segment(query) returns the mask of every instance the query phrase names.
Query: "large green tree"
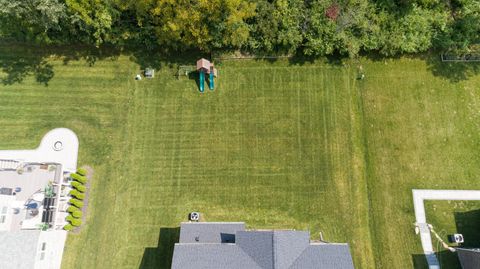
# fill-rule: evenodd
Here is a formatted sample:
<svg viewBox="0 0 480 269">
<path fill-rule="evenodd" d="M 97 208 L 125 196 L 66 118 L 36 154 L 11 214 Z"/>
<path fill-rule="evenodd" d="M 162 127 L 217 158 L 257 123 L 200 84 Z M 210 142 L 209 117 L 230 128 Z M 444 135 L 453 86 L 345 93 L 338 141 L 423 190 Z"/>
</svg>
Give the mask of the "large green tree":
<svg viewBox="0 0 480 269">
<path fill-rule="evenodd" d="M 303 39 L 303 32 L 305 24 L 305 17 L 306 13 L 304 1 L 294 0 L 278 0 L 272 1 L 260 0 L 256 2 L 256 16 L 249 22 L 252 28 L 249 46 L 256 51 L 271 52 L 269 51 L 293 53 L 301 46 Z"/>
<path fill-rule="evenodd" d="M 141 0 L 122 4 L 122 9 L 131 9 L 135 10 L 137 22 L 139 27 L 148 27 L 156 37 L 159 44 L 167 48 L 179 49 L 192 48 L 198 48 L 205 51 L 212 51 L 213 49 L 240 48 L 245 44 L 249 36 L 249 29 L 246 20 L 254 15 L 255 5 L 247 1 L 239 0 L 181 0 L 177 1 L 167 0 Z"/>
<path fill-rule="evenodd" d="M 480 43 L 480 5 L 478 0 L 259 0 L 0 0 L 0 37 L 30 42 L 63 44 L 78 43 L 98 46 L 105 43 L 121 46 L 128 44 L 140 44 L 149 49 L 179 50 L 198 49 L 208 52 L 215 50 L 233 50 L 240 49 L 258 53 L 325 55 L 337 53 L 354 56 L 361 52 L 379 52 L 385 55 L 422 52 L 434 47 L 445 49 L 452 48 L 466 51 L 473 46 Z"/>
<path fill-rule="evenodd" d="M 452 49 L 463 51 L 468 51 L 472 45 L 480 45 L 480 2 L 477 0 L 458 0 L 452 1 L 451 18 L 449 25 L 440 37 L 438 45 L 443 48 Z"/>
<path fill-rule="evenodd" d="M 69 16 L 70 30 L 72 37 L 78 39 L 83 42 L 91 44 L 99 45 L 105 42 L 110 42 L 115 43 L 116 40 L 112 37 L 112 26 L 116 17 L 118 16 L 118 11 L 112 1 L 106 0 L 66 0 L 67 12 Z"/>
<path fill-rule="evenodd" d="M 381 33 L 383 44 L 378 48 L 384 55 L 393 55 L 403 53 L 415 53 L 425 51 L 432 47 L 433 42 L 439 34 L 445 29 L 448 19 L 448 13 L 441 10 L 426 9 L 415 5 L 406 14 L 401 16 L 397 14 L 384 14 Z"/>
<path fill-rule="evenodd" d="M 9 37 L 25 41 L 50 42 L 49 31 L 53 30 L 57 30 L 61 28 L 60 21 L 66 17 L 66 9 L 64 4 L 58 0 L 0 0 L 0 34 L 4 37 Z"/>
<path fill-rule="evenodd" d="M 334 1 L 314 0 L 309 9 L 309 24 L 305 36 L 305 45 L 304 52 L 308 55 L 323 55 L 338 52 L 352 56 L 357 55 L 361 49 L 369 50 L 378 48 L 379 41 L 378 38 L 380 29 L 377 16 L 374 8 L 372 4 L 365 0 L 349 0 L 341 2 Z"/>
</svg>

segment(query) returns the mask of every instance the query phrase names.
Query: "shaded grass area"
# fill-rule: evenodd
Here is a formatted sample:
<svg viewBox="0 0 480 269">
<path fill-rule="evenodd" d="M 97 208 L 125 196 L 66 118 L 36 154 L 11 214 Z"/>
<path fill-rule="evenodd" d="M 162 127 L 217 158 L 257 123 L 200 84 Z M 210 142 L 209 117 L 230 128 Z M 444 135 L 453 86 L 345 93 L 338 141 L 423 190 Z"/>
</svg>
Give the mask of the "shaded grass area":
<svg viewBox="0 0 480 269">
<path fill-rule="evenodd" d="M 186 64 L 185 59 L 157 60 L 139 55 L 106 52 L 93 59 L 87 55 L 45 57 L 46 51 L 0 45 L 0 59 L 13 59 L 17 55 L 43 59 L 53 73 L 46 86 L 31 71 L 21 75 L 21 80 L 0 86 L 0 125 L 6 128 L 0 134 L 0 148 L 35 147 L 45 132 L 54 127 L 69 127 L 80 137 L 80 164 L 92 166 L 95 170 L 87 221 L 80 234 L 69 236 L 62 268 L 169 268 L 174 243 L 178 238 L 178 226 L 190 211 L 201 211 L 206 221 L 245 221 L 250 228 L 309 229 L 313 239 L 318 239 L 320 230 L 328 241 L 350 243 L 356 268 L 423 268 L 419 239 L 412 233 L 414 220 L 411 188 L 479 188 L 477 176 L 480 97 L 476 90 L 480 82 L 478 76 L 472 75 L 460 81 L 432 74 L 431 67 L 437 65 L 421 59 L 399 59 L 384 61 L 361 59 L 366 79 L 358 82 L 355 64 L 333 64 L 311 61 L 226 61 L 216 64 L 220 74 L 214 92 L 198 93 L 195 77 L 175 79 L 176 65 Z M 136 81 L 132 78 L 146 65 L 158 67 L 155 79 Z"/>
<path fill-rule="evenodd" d="M 425 203 L 425 207 L 427 214 L 427 220 L 433 225 L 437 232 L 445 242 L 448 242 L 448 236 L 457 233 L 463 234 L 465 242 L 459 246 L 470 248 L 478 248 L 480 245 L 480 234 L 478 231 L 478 227 L 480 223 L 480 201 L 428 201 Z M 437 255 L 443 268 L 461 268 L 457 254 L 446 251 L 434 240 L 434 246 L 437 251 Z"/>
</svg>

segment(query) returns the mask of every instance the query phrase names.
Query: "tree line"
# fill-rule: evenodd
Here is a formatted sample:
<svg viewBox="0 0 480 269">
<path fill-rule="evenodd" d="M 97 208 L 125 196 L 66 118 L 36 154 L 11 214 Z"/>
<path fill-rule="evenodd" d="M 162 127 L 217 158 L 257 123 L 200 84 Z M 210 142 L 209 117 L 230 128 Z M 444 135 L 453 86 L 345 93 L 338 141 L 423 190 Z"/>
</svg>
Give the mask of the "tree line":
<svg viewBox="0 0 480 269">
<path fill-rule="evenodd" d="M 325 55 L 337 53 L 354 56 L 361 52 L 376 52 L 388 56 L 406 53 L 417 53 L 432 49 L 443 49 L 468 50 L 480 42 L 480 1 L 476 0 L 0 0 L 0 39 L 45 44 L 82 44 L 99 46 L 105 44 L 116 46 L 140 45 L 148 49 L 159 49 L 167 51 L 198 49 L 207 52 L 227 50 L 241 50 L 253 53 Z"/>
</svg>

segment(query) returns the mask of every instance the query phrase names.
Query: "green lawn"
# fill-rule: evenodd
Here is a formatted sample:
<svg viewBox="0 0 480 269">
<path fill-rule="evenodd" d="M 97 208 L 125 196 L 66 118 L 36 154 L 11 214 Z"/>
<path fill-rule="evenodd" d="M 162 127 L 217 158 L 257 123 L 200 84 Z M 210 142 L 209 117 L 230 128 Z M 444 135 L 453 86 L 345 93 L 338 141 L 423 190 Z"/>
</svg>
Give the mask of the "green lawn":
<svg viewBox="0 0 480 269">
<path fill-rule="evenodd" d="M 76 132 L 80 140 L 79 164 L 94 167 L 94 176 L 87 221 L 79 235 L 69 235 L 62 268 L 168 268 L 173 243 L 178 235 L 178 226 L 190 211 L 200 211 L 207 221 L 245 221 L 250 228 L 308 229 L 316 240 L 322 231 L 326 241 L 350 242 L 356 268 L 397 268 L 424 267 L 419 240 L 413 233 L 412 188 L 479 188 L 479 162 L 480 76 L 471 74 L 469 79 L 455 82 L 439 73 L 438 64 L 428 59 L 402 59 L 383 61 L 361 59 L 367 79 L 358 82 L 355 64 L 251 61 L 224 61 L 217 65 L 220 74 L 214 91 L 199 95 L 195 80 L 174 77 L 176 64 L 185 64 L 184 60 L 157 61 L 160 68 L 152 80 L 134 81 L 134 77 L 145 58 L 128 55 L 101 55 L 99 59 L 74 55 L 45 57 L 55 50 L 36 49 L 13 46 L 0 46 L 0 65 L 6 72 L 2 76 L 6 85 L 0 85 L 0 149 L 35 147 L 46 131 L 56 127 L 68 127 Z"/>
</svg>

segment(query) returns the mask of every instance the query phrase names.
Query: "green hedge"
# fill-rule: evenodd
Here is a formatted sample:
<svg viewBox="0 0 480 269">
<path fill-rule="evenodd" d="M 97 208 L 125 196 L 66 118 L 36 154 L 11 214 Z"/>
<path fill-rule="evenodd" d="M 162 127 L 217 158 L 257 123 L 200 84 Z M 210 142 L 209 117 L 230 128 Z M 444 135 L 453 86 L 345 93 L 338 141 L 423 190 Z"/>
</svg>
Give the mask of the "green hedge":
<svg viewBox="0 0 480 269">
<path fill-rule="evenodd" d="M 78 168 L 76 172 L 78 174 L 82 176 L 86 176 L 87 172 L 85 168 Z"/>
<path fill-rule="evenodd" d="M 66 218 L 67 221 L 71 222 L 74 218 L 72 215 L 68 215 Z"/>
<path fill-rule="evenodd" d="M 67 231 L 71 231 L 74 227 L 73 225 L 69 223 L 70 224 L 67 224 L 62 228 Z"/>
<path fill-rule="evenodd" d="M 69 203 L 77 207 L 78 208 L 82 208 L 83 206 L 83 202 L 77 199 L 73 198 L 71 199 L 70 199 Z"/>
<path fill-rule="evenodd" d="M 67 209 L 67 212 L 72 213 L 76 211 L 80 211 L 79 210 L 77 207 L 73 206 L 69 206 Z"/>
<path fill-rule="evenodd" d="M 83 222 L 79 219 L 74 219 L 70 221 L 71 224 L 76 227 L 80 226 L 82 223 Z"/>
<path fill-rule="evenodd" d="M 85 192 L 86 191 L 86 187 L 81 183 L 77 181 L 72 181 L 71 184 L 74 188 L 81 192 Z"/>
<path fill-rule="evenodd" d="M 72 181 L 71 184 L 73 187 L 77 188 L 78 186 L 82 186 L 84 185 L 80 182 L 76 181 Z"/>
<path fill-rule="evenodd" d="M 78 191 L 74 189 L 75 190 L 71 190 L 69 193 L 69 195 L 70 195 L 80 200 L 83 200 L 85 198 L 85 194 Z"/>
<path fill-rule="evenodd" d="M 84 185 L 80 185 L 74 188 L 78 189 L 77 190 L 83 193 L 86 191 L 86 187 Z"/>
<path fill-rule="evenodd" d="M 71 175 L 70 173 L 70 176 L 72 179 L 77 181 L 83 184 L 85 184 L 87 182 L 87 178 L 84 176 L 80 175 L 76 173 L 72 173 Z"/>
<path fill-rule="evenodd" d="M 71 215 L 68 215 L 66 218 L 66 220 L 70 222 L 71 224 L 72 225 L 76 227 L 76 226 L 80 226 L 82 222 L 81 221 L 80 219 L 75 218 Z"/>
<path fill-rule="evenodd" d="M 78 210 L 73 212 L 72 211 L 72 216 L 76 218 L 81 218 L 83 214 L 82 211 Z"/>
</svg>

